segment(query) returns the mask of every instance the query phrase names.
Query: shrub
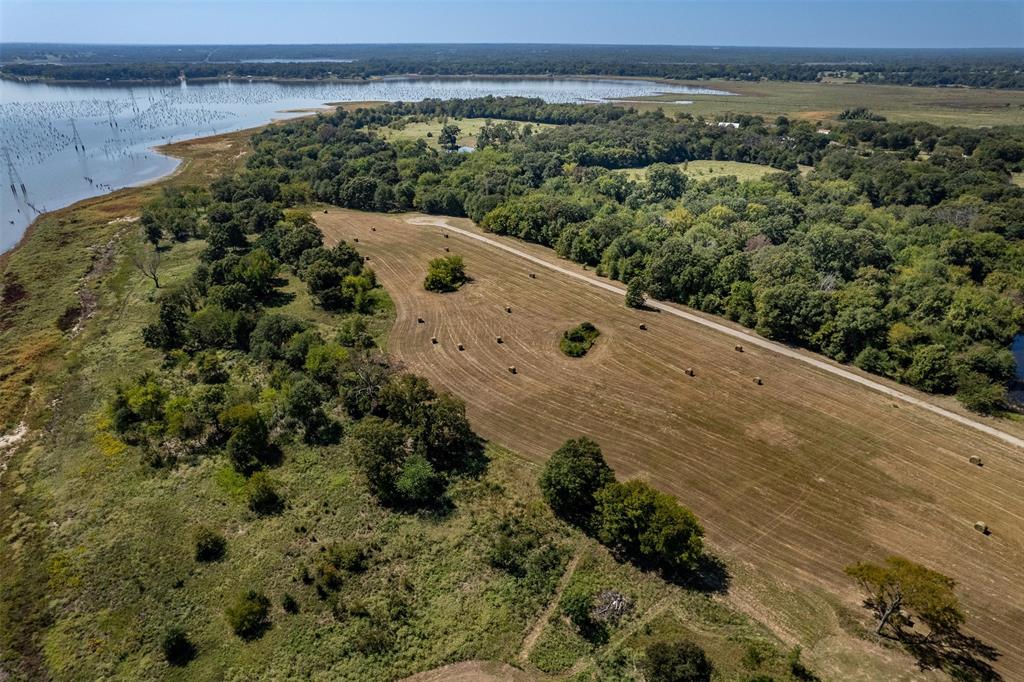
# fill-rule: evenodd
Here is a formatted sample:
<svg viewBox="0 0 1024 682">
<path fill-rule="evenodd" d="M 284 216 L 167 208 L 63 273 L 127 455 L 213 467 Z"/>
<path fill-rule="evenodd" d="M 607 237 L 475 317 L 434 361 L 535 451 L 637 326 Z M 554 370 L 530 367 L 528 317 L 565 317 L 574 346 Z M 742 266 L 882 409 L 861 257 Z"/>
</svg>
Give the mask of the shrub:
<svg viewBox="0 0 1024 682">
<path fill-rule="evenodd" d="M 341 323 L 336 339 L 341 346 L 360 350 L 365 349 L 373 348 L 375 344 L 373 338 L 368 332 L 368 325 L 366 319 L 363 315 L 357 313 L 347 316 Z"/>
<path fill-rule="evenodd" d="M 437 258 L 430 261 L 427 274 L 424 283 L 424 288 L 429 291 L 440 292 L 449 292 L 457 290 L 461 285 L 468 281 L 462 257 L 457 255 L 452 255 L 447 257 Z"/>
<path fill-rule="evenodd" d="M 306 329 L 307 323 L 284 314 L 273 313 L 262 316 L 257 323 L 250 337 L 250 353 L 259 360 L 278 360 L 283 359 L 283 352 L 288 341 L 296 334 Z"/>
<path fill-rule="evenodd" d="M 668 642 L 662 641 L 653 643 L 646 648 L 646 659 L 644 663 L 644 671 L 649 682 L 709 682 L 714 668 L 703 650 L 694 643 L 683 640 Z"/>
<path fill-rule="evenodd" d="M 189 662 L 195 657 L 196 651 L 195 647 L 188 637 L 186 632 L 182 628 L 175 626 L 168 629 L 163 637 L 161 646 L 165 658 L 170 665 L 177 667 L 185 666 Z"/>
<path fill-rule="evenodd" d="M 238 597 L 234 604 L 226 608 L 226 615 L 229 623 L 235 634 L 244 640 L 251 641 L 259 638 L 271 625 L 269 618 L 270 601 L 264 594 L 251 590 Z"/>
<path fill-rule="evenodd" d="M 1004 387 L 995 383 L 983 374 L 976 372 L 967 372 L 958 379 L 956 398 L 966 407 L 971 410 L 986 415 L 990 415 L 1006 407 L 1006 391 Z"/>
<path fill-rule="evenodd" d="M 546 501 L 556 515 L 578 526 L 588 526 L 596 504 L 594 493 L 614 481 L 614 474 L 603 458 L 599 445 L 591 439 L 583 437 L 566 441 L 552 456 L 546 464 L 539 481 L 542 492 Z"/>
<path fill-rule="evenodd" d="M 222 427 L 231 429 L 231 435 L 227 441 L 226 452 L 233 466 L 239 473 L 248 474 L 256 470 L 269 460 L 271 453 L 268 428 L 262 417 L 251 404 L 244 403 L 230 408 L 221 414 L 220 421 Z"/>
<path fill-rule="evenodd" d="M 229 375 L 227 371 L 224 367 L 216 352 L 212 351 L 203 351 L 196 354 L 194 361 L 195 363 L 196 376 L 201 383 L 208 384 L 221 384 L 226 383 L 229 379 Z"/>
<path fill-rule="evenodd" d="M 201 562 L 211 562 L 218 561 L 224 557 L 226 550 L 226 539 L 221 535 L 204 526 L 200 526 L 194 534 L 195 554 L 195 560 Z"/>
<path fill-rule="evenodd" d="M 281 605 L 284 611 L 289 614 L 296 614 L 300 612 L 300 606 L 296 599 L 289 593 L 283 593 Z"/>
<path fill-rule="evenodd" d="M 599 330 L 590 322 L 584 322 L 579 325 L 571 329 L 564 332 L 560 344 L 560 348 L 565 355 L 572 357 L 581 357 L 586 354 L 593 345 L 600 334 Z"/>
<path fill-rule="evenodd" d="M 248 506 L 254 512 L 260 515 L 271 515 L 279 512 L 283 506 L 283 500 L 277 491 L 273 483 L 265 472 L 257 472 L 250 479 L 247 485 Z"/>
</svg>

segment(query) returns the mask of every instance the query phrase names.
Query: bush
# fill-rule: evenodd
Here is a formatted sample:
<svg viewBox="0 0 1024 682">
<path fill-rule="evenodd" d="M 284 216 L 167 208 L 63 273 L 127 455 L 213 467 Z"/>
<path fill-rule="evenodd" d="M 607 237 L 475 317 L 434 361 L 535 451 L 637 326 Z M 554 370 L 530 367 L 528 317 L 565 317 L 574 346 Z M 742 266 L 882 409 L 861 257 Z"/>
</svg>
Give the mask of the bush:
<svg viewBox="0 0 1024 682">
<path fill-rule="evenodd" d="M 588 527 L 596 504 L 594 493 L 614 481 L 614 474 L 603 458 L 599 445 L 591 439 L 583 437 L 566 441 L 552 456 L 546 464 L 539 480 L 540 487 L 546 501 L 556 515 L 578 526 Z"/>
<path fill-rule="evenodd" d="M 194 360 L 195 364 L 196 376 L 201 383 L 208 384 L 221 384 L 226 383 L 229 379 L 229 375 L 215 351 L 202 351 L 196 355 Z"/>
<path fill-rule="evenodd" d="M 226 609 L 226 614 L 229 624 L 236 635 L 242 639 L 248 641 L 258 639 L 271 625 L 269 618 L 270 600 L 264 595 L 254 590 L 250 590 L 238 598 L 233 605 Z"/>
<path fill-rule="evenodd" d="M 694 643 L 683 640 L 669 642 L 655 642 L 647 647 L 644 668 L 648 682 L 709 682 L 714 668 L 703 650 Z"/>
<path fill-rule="evenodd" d="M 283 506 L 283 501 L 269 477 L 263 472 L 257 472 L 250 479 L 247 485 L 248 506 L 254 512 L 260 515 L 271 515 L 279 512 Z"/>
<path fill-rule="evenodd" d="M 226 550 L 226 539 L 221 535 L 204 526 L 200 526 L 197 530 L 194 537 L 195 551 L 195 560 L 201 562 L 211 562 L 218 561 L 224 557 Z"/>
<path fill-rule="evenodd" d="M 964 406 L 973 411 L 987 415 L 991 415 L 1006 407 L 1006 391 L 1004 387 L 995 383 L 983 374 L 975 372 L 967 372 L 958 381 L 956 397 Z"/>
<path fill-rule="evenodd" d="M 263 361 L 284 359 L 283 352 L 288 341 L 296 334 L 307 328 L 307 323 L 284 314 L 273 313 L 262 316 L 257 323 L 250 337 L 250 353 L 256 358 Z"/>
<path fill-rule="evenodd" d="M 269 460 L 271 453 L 268 428 L 262 417 L 251 404 L 244 403 L 230 408 L 220 415 L 221 426 L 231 430 L 231 435 L 227 441 L 226 452 L 234 468 L 240 473 L 249 474 L 256 470 Z"/>
<path fill-rule="evenodd" d="M 572 357 L 581 357 L 586 354 L 593 345 L 600 334 L 599 330 L 590 322 L 584 322 L 579 325 L 571 329 L 564 332 L 560 344 L 560 348 L 565 355 Z"/>
<path fill-rule="evenodd" d="M 294 615 L 300 612 L 300 606 L 296 599 L 290 593 L 284 593 L 281 602 L 282 608 L 286 613 Z"/>
<path fill-rule="evenodd" d="M 168 629 L 163 638 L 161 646 L 165 658 L 169 664 L 176 667 L 180 667 L 184 666 L 194 658 L 196 654 L 195 647 L 188 637 L 186 632 L 182 628 L 175 626 Z"/>
<path fill-rule="evenodd" d="M 468 281 L 462 257 L 457 255 L 433 259 L 428 266 L 428 272 L 424 281 L 424 288 L 429 291 L 440 292 L 449 292 L 457 290 L 461 285 Z"/>
</svg>

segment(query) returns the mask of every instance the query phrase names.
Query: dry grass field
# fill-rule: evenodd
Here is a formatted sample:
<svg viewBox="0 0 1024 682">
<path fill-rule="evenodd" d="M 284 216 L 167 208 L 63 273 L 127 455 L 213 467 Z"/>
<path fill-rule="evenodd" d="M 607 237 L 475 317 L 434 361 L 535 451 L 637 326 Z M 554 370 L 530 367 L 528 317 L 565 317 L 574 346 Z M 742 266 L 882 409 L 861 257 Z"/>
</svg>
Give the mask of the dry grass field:
<svg viewBox="0 0 1024 682">
<path fill-rule="evenodd" d="M 732 161 L 706 160 L 695 160 L 682 163 L 675 164 L 677 168 L 691 178 L 698 180 L 708 180 L 719 177 L 735 176 L 739 182 L 750 181 L 756 181 L 771 173 L 779 172 L 779 170 L 766 165 Z M 622 173 L 634 180 L 642 180 L 646 178 L 647 172 L 647 167 L 641 168 L 628 168 L 617 171 Z"/>
<path fill-rule="evenodd" d="M 717 88 L 734 93 L 735 96 L 685 95 L 693 104 L 673 104 L 681 95 L 671 94 L 649 98 L 647 103 L 631 100 L 628 105 L 642 110 L 661 107 L 668 112 L 689 113 L 708 117 L 728 113 L 761 115 L 772 121 L 776 116 L 783 115 L 815 122 L 831 120 L 844 109 L 866 107 L 896 122 L 926 121 L 940 125 L 986 126 L 1019 124 L 1024 118 L 1024 91 L 971 88 L 937 88 L 846 83 L 760 82 L 718 81 L 713 80 L 687 83 L 694 86 Z"/>
<path fill-rule="evenodd" d="M 858 592 L 841 570 L 849 563 L 898 553 L 954 576 L 968 616 L 968 630 L 1001 652 L 996 667 L 1008 681 L 1024 676 L 1024 449 L 786 356 L 753 345 L 737 353 L 733 338 L 664 312 L 627 310 L 621 297 L 496 248 L 436 226 L 414 225 L 404 218 L 331 209 L 317 218 L 329 241 L 355 239 L 394 300 L 398 315 L 387 349 L 407 367 L 464 398 L 477 432 L 539 462 L 567 438 L 587 433 L 599 441 L 620 477 L 639 477 L 676 496 L 703 520 L 711 549 L 727 563 L 732 579 L 728 600 L 771 626 L 786 641 L 804 644 L 808 660 L 836 679 L 880 679 L 850 674 L 884 649 L 862 633 Z M 421 287 L 428 260 L 445 252 L 463 255 L 472 282 L 454 294 L 430 294 Z M 586 319 L 603 333 L 586 357 L 572 360 L 558 351 L 560 332 Z M 546 262 L 589 275 L 541 247 L 493 237 Z M 986 521 L 992 532 L 986 536 L 972 529 L 976 520 Z M 477 231 L 470 221 L 450 219 L 452 226 Z M 968 464 L 971 454 L 984 458 L 983 468 Z M 909 664 L 899 680 L 915 675 Z M 1019 434 L 1019 425 L 998 425 Z"/>
</svg>

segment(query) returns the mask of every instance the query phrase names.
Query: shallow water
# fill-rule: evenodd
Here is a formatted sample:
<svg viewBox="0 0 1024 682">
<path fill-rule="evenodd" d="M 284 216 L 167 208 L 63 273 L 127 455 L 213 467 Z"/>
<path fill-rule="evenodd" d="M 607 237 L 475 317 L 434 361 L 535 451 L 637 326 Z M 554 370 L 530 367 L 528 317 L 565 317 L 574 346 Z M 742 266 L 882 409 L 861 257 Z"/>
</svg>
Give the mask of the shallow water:
<svg viewBox="0 0 1024 682">
<path fill-rule="evenodd" d="M 363 83 L 300 83 L 230 82 L 153 86 L 24 84 L 0 80 L 0 164 L 4 181 L 0 189 L 0 253 L 15 245 L 28 225 L 41 212 L 58 209 L 82 199 L 155 179 L 172 171 L 178 162 L 151 150 L 156 145 L 256 126 L 272 120 L 303 115 L 292 110 L 318 107 L 328 102 L 365 101 L 419 101 L 426 98 L 465 98 L 509 95 L 539 97 L 552 103 L 605 101 L 668 93 L 729 95 L 722 91 L 631 80 L 461 78 L 457 79 L 393 79 Z"/>
</svg>

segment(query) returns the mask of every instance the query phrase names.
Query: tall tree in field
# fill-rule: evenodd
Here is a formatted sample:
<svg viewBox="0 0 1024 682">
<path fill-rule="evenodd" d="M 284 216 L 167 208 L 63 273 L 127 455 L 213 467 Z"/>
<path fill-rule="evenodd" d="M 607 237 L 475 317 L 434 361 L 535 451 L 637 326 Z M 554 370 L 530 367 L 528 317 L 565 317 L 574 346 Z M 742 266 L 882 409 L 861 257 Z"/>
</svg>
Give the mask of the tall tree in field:
<svg viewBox="0 0 1024 682">
<path fill-rule="evenodd" d="M 458 141 L 458 136 L 460 132 L 460 128 L 454 124 L 447 124 L 442 127 L 438 140 L 441 147 L 448 151 L 453 151 L 457 150 L 459 146 Z"/>
<path fill-rule="evenodd" d="M 874 613 L 877 620 L 876 633 L 880 635 L 888 634 L 900 639 L 905 633 L 905 628 L 913 627 L 915 618 L 929 629 L 929 638 L 936 639 L 955 633 L 964 622 L 965 618 L 953 589 L 956 582 L 942 574 L 898 556 L 890 556 L 881 564 L 862 562 L 847 567 L 844 571 L 858 582 L 865 593 L 864 606 Z"/>
<path fill-rule="evenodd" d="M 583 526 L 588 525 L 595 506 L 595 494 L 603 487 L 614 481 L 614 474 L 604 459 L 599 445 L 588 437 L 567 440 L 551 457 L 544 468 L 539 481 L 545 499 L 555 514 L 572 523 Z"/>
</svg>

